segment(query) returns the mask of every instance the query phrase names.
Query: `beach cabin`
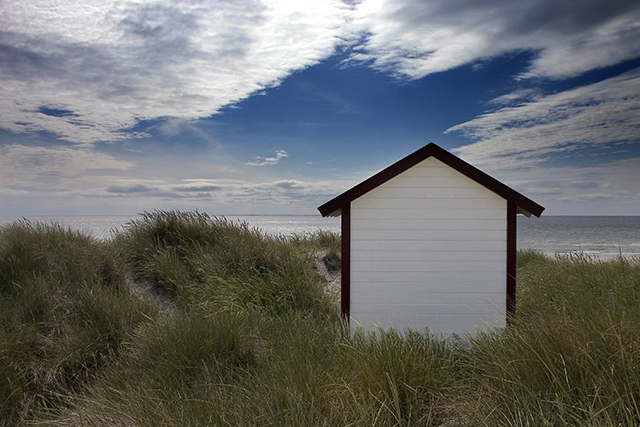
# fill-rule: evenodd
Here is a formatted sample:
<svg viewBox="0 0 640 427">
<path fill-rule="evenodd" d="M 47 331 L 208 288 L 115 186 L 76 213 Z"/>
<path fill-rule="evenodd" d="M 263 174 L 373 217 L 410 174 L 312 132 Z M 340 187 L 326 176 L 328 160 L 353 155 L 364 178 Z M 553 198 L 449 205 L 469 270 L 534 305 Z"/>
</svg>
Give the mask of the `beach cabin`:
<svg viewBox="0 0 640 427">
<path fill-rule="evenodd" d="M 516 284 L 516 214 L 540 216 L 545 208 L 438 146 L 430 143 L 319 207 L 322 216 L 341 216 L 342 244 L 341 312 L 351 322 L 369 328 L 422 329 L 426 327 L 433 333 L 444 334 L 472 332 L 479 328 L 505 326 L 509 315 L 515 311 Z"/>
</svg>

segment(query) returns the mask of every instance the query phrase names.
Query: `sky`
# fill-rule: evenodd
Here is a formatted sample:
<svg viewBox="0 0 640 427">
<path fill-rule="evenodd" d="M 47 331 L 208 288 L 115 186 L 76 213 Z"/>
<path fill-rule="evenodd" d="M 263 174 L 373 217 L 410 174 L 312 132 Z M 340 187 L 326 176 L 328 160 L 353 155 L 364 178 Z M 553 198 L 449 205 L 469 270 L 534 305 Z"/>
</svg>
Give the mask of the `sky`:
<svg viewBox="0 0 640 427">
<path fill-rule="evenodd" d="M 640 215 L 640 3 L 636 0 L 303 0 L 112 0 L 0 0 L 0 215 L 127 215 L 156 210 L 197 210 L 213 214 L 316 214 L 320 205 L 431 141 L 546 207 L 545 215 Z"/>
</svg>

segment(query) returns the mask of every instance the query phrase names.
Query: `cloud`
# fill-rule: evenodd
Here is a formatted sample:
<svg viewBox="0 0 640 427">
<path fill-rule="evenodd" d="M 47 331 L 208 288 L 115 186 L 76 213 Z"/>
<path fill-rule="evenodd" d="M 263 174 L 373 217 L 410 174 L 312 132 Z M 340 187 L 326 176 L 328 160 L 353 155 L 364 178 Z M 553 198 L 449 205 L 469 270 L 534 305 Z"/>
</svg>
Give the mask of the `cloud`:
<svg viewBox="0 0 640 427">
<path fill-rule="evenodd" d="M 137 184 L 139 185 L 123 186 L 110 186 L 105 190 L 110 193 L 125 194 L 131 194 L 150 193 L 153 189 L 146 185 Z"/>
<path fill-rule="evenodd" d="M 139 124 L 162 118 L 173 118 L 186 122 L 209 116 L 263 90 L 277 85 L 290 74 L 320 62 L 335 53 L 338 46 L 347 46 L 353 60 L 364 61 L 377 69 L 404 78 L 415 79 L 511 51 L 533 51 L 536 56 L 523 77 L 544 76 L 561 78 L 640 56 L 640 3 L 634 0 L 585 0 L 577 7 L 571 3 L 554 0 L 517 1 L 507 0 L 476 1 L 366 0 L 357 3 L 337 0 L 309 0 L 302 2 L 282 0 L 248 0 L 205 2 L 156 0 L 86 0 L 72 5 L 52 0 L 7 0 L 0 5 L 0 127 L 18 133 L 49 132 L 64 140 L 84 144 L 149 136 Z M 46 114 L 55 109 L 66 114 Z"/>
<path fill-rule="evenodd" d="M 254 161 L 245 163 L 246 166 L 252 166 L 256 167 L 265 166 L 271 166 L 275 165 L 283 158 L 288 157 L 288 153 L 284 150 L 280 150 L 276 152 L 274 157 L 255 157 Z"/>
<path fill-rule="evenodd" d="M 565 205 L 572 209 L 574 214 L 609 214 L 613 213 L 637 215 L 637 207 L 640 203 L 640 192 L 637 187 L 637 183 L 640 182 L 640 157 L 633 157 L 590 167 L 562 168 L 543 168 L 538 175 L 548 174 L 548 176 L 555 175 L 558 179 L 556 193 L 546 197 L 551 205 Z M 540 190 L 550 190 L 539 185 L 541 181 L 534 178 L 530 181 L 532 186 L 538 185 Z M 575 180 L 585 180 L 576 182 Z"/>
<path fill-rule="evenodd" d="M 233 183 L 227 186 L 223 192 L 222 197 L 229 203 L 255 203 L 259 202 L 268 205 L 276 206 L 315 207 L 335 195 L 336 188 L 348 188 L 348 185 L 341 181 L 317 181 L 295 180 L 275 180 L 268 182 L 252 182 L 246 181 Z"/>
<path fill-rule="evenodd" d="M 108 154 L 96 152 L 87 149 L 76 147 L 50 147 L 28 146 L 16 144 L 0 145 L 0 181 L 3 186 L 13 186 L 17 188 L 36 187 L 50 187 L 56 185 L 62 180 L 67 185 L 73 185 L 73 180 L 92 171 L 117 170 L 127 170 L 133 166 L 130 162 L 119 160 Z"/>
<path fill-rule="evenodd" d="M 474 143 L 455 149 L 456 153 L 470 162 L 492 169 L 518 169 L 535 167 L 553 155 L 572 153 L 587 147 L 609 147 L 613 144 L 640 144 L 640 113 L 640 68 L 627 73 L 592 84 L 550 95 L 538 95 L 532 99 L 485 113 L 469 121 L 449 128 L 446 132 L 460 132 Z"/>
<path fill-rule="evenodd" d="M 242 207 L 247 206 L 259 206 L 266 209 L 270 207 L 280 208 L 286 206 L 298 209 L 309 210 L 335 195 L 336 189 L 348 188 L 353 182 L 333 181 L 277 180 L 262 182 L 256 182 L 248 180 L 213 179 L 186 179 L 179 183 L 133 179 L 120 179 L 118 184 L 108 186 L 102 190 L 96 189 L 83 191 L 83 195 L 95 197 L 108 197 L 129 198 L 134 197 L 141 201 L 145 199 L 153 200 L 154 205 L 158 202 L 158 198 L 201 204 L 215 204 L 217 210 L 230 206 Z"/>
<path fill-rule="evenodd" d="M 223 189 L 224 187 L 214 184 L 208 184 L 204 183 L 200 184 L 194 183 L 173 187 L 173 191 L 182 192 L 187 192 L 191 193 L 192 192 L 196 193 L 213 192 L 218 191 Z"/>
<path fill-rule="evenodd" d="M 418 78 L 510 51 L 532 50 L 538 53 L 525 76 L 565 77 L 640 56 L 640 5 L 636 1 L 608 0 L 586 0 L 579 7 L 552 0 L 514 2 L 510 0 L 474 1 L 365 0 L 353 6 L 338 0 L 317 0 L 301 2 L 255 0 L 211 2 L 125 1 L 86 0 L 73 6 L 51 0 L 9 0 L 0 5 L 0 70 L 3 80 L 0 90 L 0 127 L 19 133 L 49 132 L 62 139 L 81 144 L 150 136 L 136 126 L 144 121 L 170 117 L 187 121 L 209 116 L 249 96 L 276 85 L 293 72 L 314 64 L 333 54 L 337 46 L 354 42 L 353 59 L 369 62 L 375 68 L 403 77 Z M 46 114 L 47 110 L 64 110 L 65 114 Z"/>
<path fill-rule="evenodd" d="M 517 1 L 507 0 L 478 1 L 474 0 L 439 1 L 395 0 L 365 0 L 358 8 L 354 24 L 365 36 L 360 45 L 356 46 L 353 58 L 369 63 L 375 68 L 401 77 L 414 79 L 512 51 L 532 51 L 537 55 L 523 77 L 540 76 L 558 78 L 578 75 L 586 71 L 611 65 L 640 56 L 640 3 L 633 0 L 585 0 L 578 4 L 554 0 Z"/>
<path fill-rule="evenodd" d="M 239 166 L 274 166 L 288 155 L 284 150 L 248 161 L 221 162 L 221 148 L 206 166 L 188 160 L 192 176 L 223 176 L 233 164 L 233 176 L 245 175 L 243 180 L 175 180 L 185 175 L 174 157 L 132 155 L 137 165 L 97 150 L 97 142 L 147 138 L 147 147 L 156 143 L 150 133 L 168 139 L 187 135 L 217 146 L 222 144 L 200 129 L 196 122 L 278 84 L 294 72 L 316 64 L 339 51 L 351 57 L 342 64 L 362 63 L 402 79 L 416 79 L 467 64 L 476 64 L 508 52 L 528 52 L 532 60 L 518 77 L 535 86 L 538 77 L 561 79 L 640 57 L 640 3 L 634 0 L 583 0 L 580 5 L 556 0 L 429 0 L 312 0 L 301 2 L 282 0 L 224 0 L 213 2 L 153 0 L 85 0 L 71 4 L 54 0 L 7 0 L 0 3 L 0 129 L 35 135 L 45 132 L 76 145 L 49 146 L 14 144 L 0 145 L 1 194 L 18 194 L 38 188 L 54 189 L 88 197 L 99 196 L 147 199 L 153 197 L 190 201 L 211 200 L 221 203 L 244 203 L 252 199 L 269 203 L 294 203 L 294 196 L 313 203 L 336 193 L 337 183 L 315 185 L 304 180 L 283 180 L 273 176 L 260 183 L 251 173 L 267 171 Z M 569 156 L 597 147 L 637 148 L 640 123 L 640 70 L 635 70 L 600 82 L 552 94 L 529 88 L 496 97 L 484 114 L 449 129 L 472 141 L 455 153 L 491 173 L 496 172 L 523 190 L 551 197 L 588 199 L 590 194 L 616 194 L 638 200 L 618 170 L 624 165 L 597 160 L 598 168 L 551 168 L 548 161 L 554 153 Z M 321 88 L 298 82 L 297 90 L 320 97 L 341 111 L 357 109 L 345 99 L 324 93 Z M 167 181 L 133 178 L 147 176 L 161 168 Z M 121 176 L 105 176 L 106 170 L 127 170 Z M 547 177 L 555 174 L 557 185 L 551 185 Z M 135 144 L 122 143 L 133 154 Z M 633 167 L 624 164 L 627 177 Z"/>
<path fill-rule="evenodd" d="M 212 2 L 124 1 L 85 0 L 72 6 L 54 1 L 9 0 L 0 5 L 0 74 L 4 77 L 0 89 L 0 127 L 16 132 L 50 132 L 62 139 L 81 144 L 147 136 L 144 132 L 133 129 L 142 121 L 170 117 L 191 120 L 208 116 L 263 89 L 277 85 L 291 73 L 314 64 L 332 54 L 336 45 L 342 42 L 350 7 L 338 0 L 313 0 L 302 2 L 245 0 Z M 43 108 L 63 110 L 67 115 L 48 115 L 41 112 Z"/>
</svg>

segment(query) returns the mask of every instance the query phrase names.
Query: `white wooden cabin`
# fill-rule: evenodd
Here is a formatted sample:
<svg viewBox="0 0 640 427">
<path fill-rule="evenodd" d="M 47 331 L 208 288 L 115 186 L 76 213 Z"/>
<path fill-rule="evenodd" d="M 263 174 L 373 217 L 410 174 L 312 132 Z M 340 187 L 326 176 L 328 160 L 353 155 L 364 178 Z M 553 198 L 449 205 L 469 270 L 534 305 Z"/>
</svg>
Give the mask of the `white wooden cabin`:
<svg viewBox="0 0 640 427">
<path fill-rule="evenodd" d="M 479 328 L 506 326 L 508 315 L 515 310 L 516 282 L 516 214 L 540 216 L 544 208 L 531 200 L 436 145 L 431 143 L 317 208 L 323 216 L 341 216 L 342 242 L 342 280 L 341 299 L 342 313 L 350 322 L 370 328 L 422 329 L 426 327 L 433 333 L 444 334 L 472 332 Z"/>
</svg>

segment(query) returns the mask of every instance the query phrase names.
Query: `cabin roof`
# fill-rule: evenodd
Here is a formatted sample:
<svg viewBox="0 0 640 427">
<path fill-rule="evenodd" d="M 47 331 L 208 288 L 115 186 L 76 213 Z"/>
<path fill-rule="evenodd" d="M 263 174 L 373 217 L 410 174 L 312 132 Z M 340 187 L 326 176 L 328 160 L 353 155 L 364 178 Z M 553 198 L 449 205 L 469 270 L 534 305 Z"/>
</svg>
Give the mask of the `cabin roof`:
<svg viewBox="0 0 640 427">
<path fill-rule="evenodd" d="M 339 216 L 343 207 L 370 191 L 426 159 L 432 157 L 437 159 L 500 196 L 516 205 L 518 213 L 522 213 L 528 217 L 532 215 L 539 217 L 544 210 L 542 206 L 473 166 L 433 143 L 432 142 L 374 175 L 318 207 L 318 209 L 323 217 L 330 216 Z"/>
</svg>

